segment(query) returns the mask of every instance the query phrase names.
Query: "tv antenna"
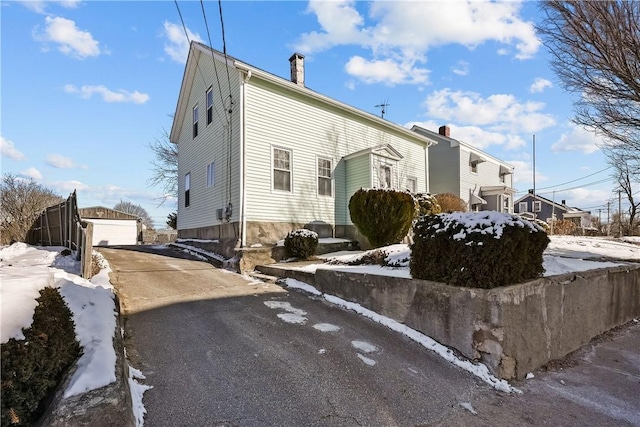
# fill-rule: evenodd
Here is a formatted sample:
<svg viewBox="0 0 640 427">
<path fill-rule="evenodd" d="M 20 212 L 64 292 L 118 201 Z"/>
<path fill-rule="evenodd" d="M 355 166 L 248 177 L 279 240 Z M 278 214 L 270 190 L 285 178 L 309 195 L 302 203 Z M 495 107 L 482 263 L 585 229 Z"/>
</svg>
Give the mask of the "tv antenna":
<svg viewBox="0 0 640 427">
<path fill-rule="evenodd" d="M 385 118 L 384 117 L 386 111 L 386 107 L 390 106 L 390 104 L 388 104 L 388 99 L 377 105 L 375 105 L 375 108 L 381 108 L 381 118 Z"/>
</svg>

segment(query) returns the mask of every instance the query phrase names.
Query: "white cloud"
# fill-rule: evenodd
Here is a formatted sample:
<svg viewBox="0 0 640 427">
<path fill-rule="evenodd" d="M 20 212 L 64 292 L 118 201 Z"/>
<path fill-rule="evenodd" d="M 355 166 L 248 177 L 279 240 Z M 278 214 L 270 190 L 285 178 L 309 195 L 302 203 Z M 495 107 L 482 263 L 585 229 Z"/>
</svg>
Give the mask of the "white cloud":
<svg viewBox="0 0 640 427">
<path fill-rule="evenodd" d="M 294 48 L 304 53 L 314 53 L 342 45 L 355 45 L 371 51 L 372 57 L 367 63 L 383 63 L 392 57 L 395 63 L 415 62 L 416 58 L 424 58 L 430 48 L 450 44 L 459 44 L 472 49 L 486 42 L 493 42 L 516 49 L 515 57 L 521 59 L 530 58 L 537 52 L 541 44 L 535 33 L 533 23 L 523 21 L 520 15 L 521 2 L 480 2 L 464 1 L 436 2 L 381 2 L 357 3 L 352 0 L 329 1 L 310 0 L 307 11 L 316 15 L 321 30 L 302 34 Z M 366 17 L 357 10 L 356 5 L 369 8 Z M 459 67 L 455 70 L 464 72 L 464 67 Z"/>
<path fill-rule="evenodd" d="M 565 152 L 578 151 L 584 154 L 590 154 L 599 150 L 598 144 L 602 142 L 600 138 L 593 132 L 591 132 L 575 124 L 571 124 L 571 128 L 569 132 L 563 133 L 558 141 L 551 146 L 551 150 L 554 152 Z"/>
<path fill-rule="evenodd" d="M 529 88 L 530 93 L 538 93 L 542 92 L 547 88 L 549 88 L 553 87 L 553 86 L 552 82 L 546 79 L 540 78 L 536 78 L 532 84 Z"/>
<path fill-rule="evenodd" d="M 474 92 L 454 91 L 447 88 L 430 93 L 425 100 L 426 115 L 448 121 L 474 126 L 483 126 L 494 132 L 505 132 L 514 134 L 523 133 L 532 134 L 554 125 L 555 121 L 552 116 L 541 112 L 545 106 L 545 103 L 528 101 L 521 102 L 512 95 L 504 94 L 495 94 L 484 98 L 479 94 Z"/>
<path fill-rule="evenodd" d="M 202 42 L 202 39 L 198 33 L 193 33 L 187 27 L 188 40 L 181 25 L 165 21 L 163 26 L 165 30 L 163 34 L 167 39 L 164 46 L 165 53 L 173 60 L 180 63 L 185 63 L 188 56 L 190 46 L 189 41 L 195 41 Z"/>
<path fill-rule="evenodd" d="M 489 131 L 476 126 L 460 126 L 449 124 L 451 138 L 464 142 L 481 150 L 486 150 L 492 146 L 501 146 L 508 150 L 516 149 L 527 144 L 519 135 Z M 439 128 L 443 123 L 439 124 L 433 121 L 426 121 L 422 122 L 411 122 L 405 125 L 405 127 L 411 128 L 414 124 L 437 133 Z"/>
<path fill-rule="evenodd" d="M 16 160 L 23 160 L 25 157 L 23 153 L 16 149 L 13 142 L 5 138 L 0 136 L 0 152 L 2 157 L 10 158 Z"/>
<path fill-rule="evenodd" d="M 149 95 L 138 91 L 131 92 L 121 89 L 114 91 L 109 89 L 102 85 L 86 85 L 79 87 L 69 84 L 64 86 L 65 92 L 69 93 L 78 94 L 82 98 L 86 99 L 91 98 L 93 94 L 101 95 L 104 101 L 109 103 L 120 102 L 127 103 L 144 104 L 150 99 Z"/>
<path fill-rule="evenodd" d="M 57 168 L 63 169 L 70 168 L 74 168 L 75 166 L 74 162 L 70 158 L 63 156 L 59 154 L 51 154 L 47 156 L 46 163 L 51 166 Z"/>
<path fill-rule="evenodd" d="M 20 2 L 29 9 L 37 13 L 46 13 L 46 6 L 53 4 L 57 4 L 65 8 L 70 9 L 78 7 L 81 2 L 80 0 L 62 0 L 58 1 L 48 0 L 25 0 Z"/>
<path fill-rule="evenodd" d="M 94 39 L 90 32 L 81 30 L 77 28 L 75 22 L 61 17 L 47 16 L 45 19 L 45 28 L 43 32 L 34 31 L 34 38 L 40 41 L 58 43 L 58 50 L 65 54 L 79 59 L 83 59 L 100 55 L 101 51 L 99 46 L 99 42 Z"/>
<path fill-rule="evenodd" d="M 47 185 L 58 193 L 64 194 L 65 193 L 70 193 L 75 190 L 79 191 L 88 190 L 90 186 L 79 181 L 73 180 L 68 181 L 56 181 L 48 183 Z"/>
<path fill-rule="evenodd" d="M 374 60 L 370 61 L 358 56 L 352 56 L 345 66 L 345 69 L 347 73 L 361 80 L 366 83 L 383 83 L 390 85 L 409 83 L 413 84 L 418 83 L 428 83 L 428 70 L 416 67 L 414 61 L 407 61 L 400 63 L 390 58 L 383 60 Z"/>
<path fill-rule="evenodd" d="M 469 63 L 465 61 L 461 60 L 462 61 L 458 61 L 457 65 L 451 67 L 451 71 L 455 74 L 459 75 L 460 76 L 464 76 L 468 75 L 469 71 Z"/>
<path fill-rule="evenodd" d="M 577 188 L 555 194 L 559 198 L 567 201 L 567 205 L 574 207 L 583 208 L 604 204 L 609 200 L 611 192 L 606 190 L 582 188 Z"/>
<path fill-rule="evenodd" d="M 531 161 L 515 160 L 507 160 L 507 164 L 508 163 L 514 166 L 513 181 L 514 185 L 519 184 L 526 188 L 522 190 L 526 190 L 532 188 L 533 178 L 533 170 Z M 536 171 L 536 183 L 548 181 L 549 178 L 538 171 Z"/>
<path fill-rule="evenodd" d="M 42 178 L 42 174 L 34 167 L 29 167 L 29 168 L 19 173 L 19 176 L 32 179 L 35 180 L 41 180 Z"/>
</svg>

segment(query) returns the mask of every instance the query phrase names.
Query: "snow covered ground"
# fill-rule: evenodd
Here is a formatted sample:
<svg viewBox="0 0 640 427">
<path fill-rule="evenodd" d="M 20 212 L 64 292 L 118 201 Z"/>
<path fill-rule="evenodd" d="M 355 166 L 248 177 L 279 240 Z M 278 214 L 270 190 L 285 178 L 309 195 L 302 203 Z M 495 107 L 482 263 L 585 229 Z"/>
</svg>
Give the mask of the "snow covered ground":
<svg viewBox="0 0 640 427">
<path fill-rule="evenodd" d="M 0 249 L 0 298 L 1 342 L 5 344 L 10 338 L 24 339 L 22 329 L 31 326 L 40 290 L 46 287 L 57 287 L 73 315 L 77 339 L 83 348 L 82 355 L 76 363 L 77 368 L 64 394 L 65 398 L 76 395 L 108 385 L 116 380 L 116 355 L 113 344 L 117 315 L 113 291 L 108 274 L 110 270 L 106 261 L 97 253 L 102 270 L 89 281 L 80 277 L 80 264 L 72 255 L 62 256 L 63 247 L 49 247 L 43 248 L 30 246 L 20 242 Z M 139 407 L 133 409 L 136 415 L 144 410 L 139 401 Z"/>
</svg>

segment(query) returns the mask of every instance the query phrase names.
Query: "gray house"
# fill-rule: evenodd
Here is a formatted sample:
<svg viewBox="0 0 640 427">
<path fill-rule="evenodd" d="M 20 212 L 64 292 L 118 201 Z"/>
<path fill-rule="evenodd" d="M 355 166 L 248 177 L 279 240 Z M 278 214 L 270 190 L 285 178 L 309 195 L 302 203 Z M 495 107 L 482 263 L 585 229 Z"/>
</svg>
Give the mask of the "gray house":
<svg viewBox="0 0 640 427">
<path fill-rule="evenodd" d="M 531 192 L 515 201 L 515 212 L 521 216 L 528 219 L 537 219 L 548 222 L 555 218 L 558 220 L 569 220 L 575 223 L 579 228 L 584 229 L 591 226 L 591 212 L 582 210 L 578 208 L 566 206 L 566 200 L 562 200 L 558 203 L 535 194 Z"/>
<path fill-rule="evenodd" d="M 470 211 L 488 210 L 509 213 L 513 213 L 513 197 L 516 192 L 512 187 L 513 166 L 498 159 L 462 141 L 451 138 L 449 126 L 441 126 L 437 133 L 416 125 L 411 130 L 438 142 L 429 147 L 429 188 L 432 194 L 451 193 L 459 197 L 467 203 Z"/>
<path fill-rule="evenodd" d="M 355 226 L 350 221 L 348 205 L 351 195 L 361 187 L 407 189 L 419 192 L 429 192 L 428 148 L 435 143 L 434 139 L 328 97 L 306 87 L 304 77 L 304 56 L 295 53 L 289 60 L 291 79 L 282 78 L 240 61 L 197 42 L 191 43 L 169 139 L 178 146 L 178 171 L 179 175 L 177 225 L 179 238 L 216 241 L 214 251 L 228 257 L 235 256 L 236 250 L 274 244 L 294 228 L 306 227 L 317 231 L 321 237 L 357 238 Z"/>
</svg>

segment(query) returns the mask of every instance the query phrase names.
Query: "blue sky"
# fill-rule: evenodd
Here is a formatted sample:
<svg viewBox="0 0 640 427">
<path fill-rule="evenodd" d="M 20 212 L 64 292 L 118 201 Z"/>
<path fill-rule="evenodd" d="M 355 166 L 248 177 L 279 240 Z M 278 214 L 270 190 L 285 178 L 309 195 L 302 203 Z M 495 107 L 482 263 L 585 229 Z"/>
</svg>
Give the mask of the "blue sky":
<svg viewBox="0 0 640 427">
<path fill-rule="evenodd" d="M 222 1 L 227 52 L 242 61 L 282 77 L 289 78 L 289 56 L 296 51 L 305 54 L 306 86 L 366 111 L 379 115 L 378 103 L 388 102 L 385 118 L 402 125 L 418 124 L 435 131 L 443 124 L 451 126 L 451 136 L 471 144 L 515 166 L 514 184 L 520 195 L 532 186 L 532 137 L 536 137 L 536 185 L 539 194 L 598 213 L 614 195 L 615 186 L 595 136 L 571 124 L 571 96 L 563 91 L 548 65 L 549 55 L 532 28 L 541 19 L 537 1 L 496 3 L 453 1 L 418 2 L 310 1 Z M 122 200 L 142 205 L 151 215 L 158 227 L 163 227 L 168 213 L 175 209 L 175 201 L 159 206 L 160 189 L 149 187 L 153 154 L 147 145 L 171 128 L 188 46 L 174 1 L 2 1 L 1 6 L 2 172 L 32 178 L 64 196 L 77 189 L 80 207 L 100 205 L 110 207 Z M 209 44 L 201 6 L 199 1 L 178 1 L 190 38 Z M 218 2 L 203 2 L 213 47 L 222 50 Z"/>
</svg>

